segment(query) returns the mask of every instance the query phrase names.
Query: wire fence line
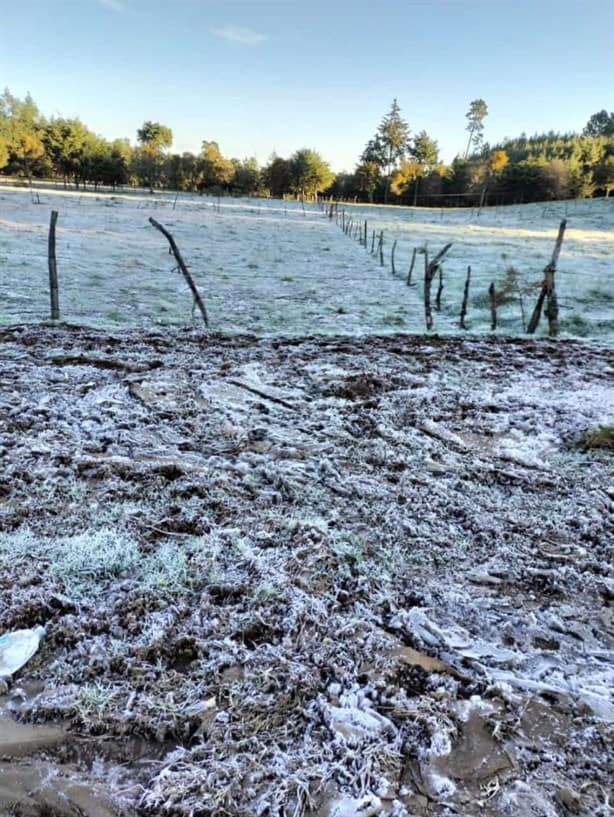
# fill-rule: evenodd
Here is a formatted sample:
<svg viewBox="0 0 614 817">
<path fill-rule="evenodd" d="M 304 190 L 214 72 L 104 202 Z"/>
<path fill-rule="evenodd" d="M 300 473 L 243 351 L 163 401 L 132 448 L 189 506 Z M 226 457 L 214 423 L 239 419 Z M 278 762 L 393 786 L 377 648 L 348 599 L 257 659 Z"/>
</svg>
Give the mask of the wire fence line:
<svg viewBox="0 0 614 817">
<path fill-rule="evenodd" d="M 441 217 L 433 213 L 426 232 L 407 238 L 417 222 L 399 223 L 399 215 L 387 209 L 346 207 L 351 227 L 343 232 L 357 245 L 351 250 L 339 250 L 343 240 L 334 229 L 345 209 L 338 203 L 310 202 L 194 200 L 168 196 L 156 199 L 156 209 L 169 211 L 165 221 L 185 253 L 186 261 L 213 312 L 213 328 L 231 331 L 339 332 L 424 331 L 423 298 L 425 261 L 436 252 L 447 231 L 469 221 L 466 211 Z M 60 292 L 63 300 L 62 317 L 67 320 L 90 320 L 117 325 L 193 322 L 188 295 L 179 276 L 169 275 L 174 265 L 163 260 L 163 249 L 150 230 L 144 242 L 144 224 L 124 232 L 128 223 L 115 196 L 74 194 L 71 208 L 66 214 L 69 251 L 65 255 L 59 244 Z M 466 266 L 471 266 L 471 292 L 468 308 L 468 328 L 479 331 L 492 329 L 492 305 L 487 291 L 496 278 L 497 329 L 521 334 L 543 279 L 544 265 L 531 264 L 514 284 L 505 279 L 509 267 L 522 266 L 522 239 L 509 238 L 510 253 L 501 252 L 496 264 L 476 261 L 470 256 L 480 247 L 481 236 L 468 241 L 454 241 L 449 255 L 434 272 L 432 281 L 436 331 L 458 331 Z M 0 220 L 0 319 L 4 321 L 25 318 L 45 319 L 45 228 L 40 222 L 11 246 L 11 224 Z M 601 269 L 580 267 L 573 272 L 574 281 L 581 282 L 584 294 L 561 291 L 557 304 L 572 318 L 582 317 L 591 331 L 596 321 L 608 328 L 604 313 L 610 304 Z M 119 216 L 101 224 L 81 222 L 80 212 L 94 203 Z M 224 228 L 207 234 L 208 224 L 195 220 L 194 211 L 212 216 Z M 104 237 L 96 244 L 100 258 L 86 248 L 93 233 Z M 291 231 L 283 232 L 278 225 L 287 219 Z M 552 241 L 550 235 L 539 236 L 544 245 Z M 138 201 L 133 209 L 144 209 L 148 204 Z M 371 224 L 365 241 L 364 220 Z M 407 279 L 413 257 L 412 280 Z"/>
</svg>

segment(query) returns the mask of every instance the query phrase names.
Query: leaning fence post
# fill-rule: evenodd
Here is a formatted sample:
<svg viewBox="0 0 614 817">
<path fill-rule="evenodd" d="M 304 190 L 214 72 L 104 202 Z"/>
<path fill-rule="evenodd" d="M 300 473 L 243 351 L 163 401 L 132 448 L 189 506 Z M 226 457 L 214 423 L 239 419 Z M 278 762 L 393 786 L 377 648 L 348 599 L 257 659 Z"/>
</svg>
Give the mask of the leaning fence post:
<svg viewBox="0 0 614 817">
<path fill-rule="evenodd" d="M 392 249 L 391 252 L 391 270 L 393 275 L 397 274 L 396 273 L 395 264 L 395 252 L 397 244 L 397 240 L 395 239 L 393 243 Z"/>
<path fill-rule="evenodd" d="M 184 277 L 193 295 L 195 301 L 199 308 L 205 324 L 207 327 L 209 324 L 206 309 L 194 282 L 177 247 L 173 237 L 161 224 L 151 217 L 149 219 L 150 223 L 164 235 L 169 242 L 171 250 Z"/>
<path fill-rule="evenodd" d="M 56 224 L 58 216 L 58 212 L 54 210 L 51 214 L 48 241 L 48 256 L 49 276 L 51 307 L 51 320 L 59 320 L 60 316 L 59 307 L 59 297 L 57 271 L 56 254 L 55 252 L 56 248 Z"/>
<path fill-rule="evenodd" d="M 558 234 L 550 263 L 546 267 L 544 271 L 544 281 L 533 312 L 527 328 L 527 333 L 532 334 L 535 332 L 540 320 L 544 299 L 548 298 L 546 313 L 549 321 L 549 336 L 555 336 L 558 332 L 558 304 L 554 284 L 554 276 L 563 241 L 567 220 L 563 219 L 560 224 Z"/>
<path fill-rule="evenodd" d="M 425 247 L 425 267 L 424 290 L 425 318 L 426 326 L 427 330 L 431 330 L 433 326 L 433 321 L 431 303 L 431 287 L 433 279 L 444 257 L 451 247 L 453 243 L 447 243 L 444 247 L 429 263 L 428 258 L 428 248 Z"/>
</svg>

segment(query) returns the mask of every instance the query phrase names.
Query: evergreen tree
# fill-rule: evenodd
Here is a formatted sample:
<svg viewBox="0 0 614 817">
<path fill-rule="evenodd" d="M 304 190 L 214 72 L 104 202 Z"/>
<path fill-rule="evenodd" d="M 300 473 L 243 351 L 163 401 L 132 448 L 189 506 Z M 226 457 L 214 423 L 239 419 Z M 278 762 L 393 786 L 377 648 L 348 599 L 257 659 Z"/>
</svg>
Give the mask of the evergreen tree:
<svg viewBox="0 0 614 817">
<path fill-rule="evenodd" d="M 398 162 L 404 158 L 407 152 L 410 131 L 408 123 L 400 116 L 400 108 L 395 97 L 390 112 L 381 121 L 373 145 L 381 150 L 381 164 L 385 173 L 386 183 L 383 203 L 387 203 L 392 173 Z"/>
<path fill-rule="evenodd" d="M 369 202 L 373 204 L 374 194 L 378 187 L 380 182 L 380 166 L 377 161 L 364 159 L 358 166 L 355 172 L 355 176 L 358 189 L 367 194 Z"/>
<path fill-rule="evenodd" d="M 599 112 L 592 115 L 584 129 L 583 134 L 587 136 L 597 136 L 599 135 L 610 136 L 614 135 L 614 112 L 609 113 L 604 109 Z"/>
<path fill-rule="evenodd" d="M 470 102 L 470 108 L 466 116 L 468 123 L 466 129 L 469 133 L 469 137 L 464 156 L 465 160 L 468 158 L 470 149 L 472 144 L 478 149 L 483 139 L 483 132 L 484 128 L 483 121 L 488 113 L 488 108 L 486 102 L 482 99 L 478 99 Z"/>
</svg>

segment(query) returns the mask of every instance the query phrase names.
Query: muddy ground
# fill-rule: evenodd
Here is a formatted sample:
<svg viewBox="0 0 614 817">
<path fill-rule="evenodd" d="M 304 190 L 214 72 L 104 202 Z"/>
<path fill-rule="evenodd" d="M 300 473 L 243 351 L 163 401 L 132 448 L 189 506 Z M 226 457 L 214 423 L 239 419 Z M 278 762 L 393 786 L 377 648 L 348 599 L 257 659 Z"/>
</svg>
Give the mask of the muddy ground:
<svg viewBox="0 0 614 817">
<path fill-rule="evenodd" d="M 587 431 L 612 422 L 614 357 L 605 347 L 575 342 L 430 337 L 262 339 L 208 335 L 190 329 L 108 333 L 73 327 L 17 326 L 0 330 L 0 632 L 42 624 L 48 628 L 38 653 L 3 689 L 0 701 L 0 814 L 24 816 L 207 815 L 218 817 L 353 817 L 447 815 L 609 815 L 613 720 L 612 563 L 614 484 L 611 449 L 586 447 Z"/>
</svg>

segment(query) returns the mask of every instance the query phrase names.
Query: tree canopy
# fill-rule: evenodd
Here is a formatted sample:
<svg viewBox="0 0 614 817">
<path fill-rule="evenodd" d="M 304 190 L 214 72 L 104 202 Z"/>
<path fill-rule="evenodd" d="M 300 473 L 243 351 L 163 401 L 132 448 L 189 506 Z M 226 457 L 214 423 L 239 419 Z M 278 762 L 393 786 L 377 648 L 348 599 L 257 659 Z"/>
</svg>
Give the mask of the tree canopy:
<svg viewBox="0 0 614 817">
<path fill-rule="evenodd" d="M 214 139 L 203 140 L 200 152 L 171 153 L 173 134 L 170 127 L 149 119 L 136 131 L 136 145 L 125 138 L 108 140 L 90 130 L 78 117 L 44 117 L 29 93 L 22 100 L 6 89 L 0 96 L 0 173 L 32 178 L 55 178 L 72 185 L 147 185 L 151 191 L 162 188 L 207 193 L 313 196 L 323 192 L 337 197 L 358 201 L 450 205 L 474 204 L 481 200 L 505 203 L 610 194 L 614 187 L 614 113 L 604 109 L 593 114 L 581 133 L 560 134 L 553 131 L 528 137 L 524 134 L 491 146 L 483 142 L 483 123 L 489 109 L 483 99 L 473 100 L 466 116 L 469 139 L 464 157 L 458 156 L 446 167 L 439 161 L 437 141 L 422 128 L 413 138 L 396 98 L 366 145 L 353 172 L 334 174 L 318 150 L 302 148 L 289 157 L 273 155 L 262 168 L 254 158 L 226 157 Z"/>
</svg>

